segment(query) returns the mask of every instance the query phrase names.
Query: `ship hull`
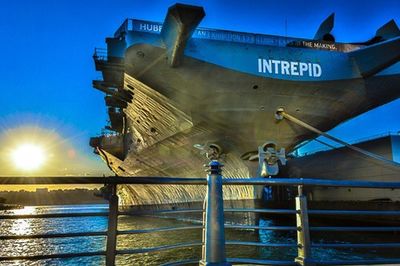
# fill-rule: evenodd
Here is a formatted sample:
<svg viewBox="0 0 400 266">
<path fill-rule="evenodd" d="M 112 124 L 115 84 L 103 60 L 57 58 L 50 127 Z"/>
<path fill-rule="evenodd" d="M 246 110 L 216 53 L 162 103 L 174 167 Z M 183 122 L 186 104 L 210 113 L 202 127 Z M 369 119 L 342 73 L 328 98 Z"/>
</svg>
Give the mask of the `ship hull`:
<svg viewBox="0 0 400 266">
<path fill-rule="evenodd" d="M 400 77 L 394 76 L 390 84 L 380 82 L 379 78 L 310 82 L 301 82 L 270 79 L 239 72 L 190 57 L 185 57 L 183 66 L 176 68 L 169 67 L 165 54 L 165 49 L 145 44 L 136 44 L 127 49 L 125 57 L 125 69 L 123 77 L 123 89 L 133 96 L 124 109 L 122 155 L 116 156 L 105 150 L 102 155 L 116 174 L 123 176 L 157 176 L 200 177 L 205 175 L 203 164 L 209 161 L 201 147 L 205 147 L 209 144 L 216 144 L 222 148 L 221 160 L 224 164 L 223 175 L 227 177 L 250 177 L 256 175 L 258 163 L 244 159 L 246 154 L 255 154 L 258 147 L 268 141 L 273 141 L 290 152 L 297 144 L 316 136 L 309 131 L 288 121 L 277 121 L 274 115 L 278 107 L 284 107 L 287 113 L 293 114 L 323 131 L 328 130 L 348 119 L 384 103 L 395 99 L 398 95 L 397 89 L 400 85 Z M 125 186 L 122 190 L 124 204 L 130 205 L 145 204 L 162 204 L 171 202 L 202 201 L 205 195 L 205 188 L 172 186 L 167 193 L 161 193 L 163 186 Z M 260 198 L 262 194 L 262 187 L 240 187 L 225 188 L 224 195 L 226 199 L 235 200 Z"/>
</svg>

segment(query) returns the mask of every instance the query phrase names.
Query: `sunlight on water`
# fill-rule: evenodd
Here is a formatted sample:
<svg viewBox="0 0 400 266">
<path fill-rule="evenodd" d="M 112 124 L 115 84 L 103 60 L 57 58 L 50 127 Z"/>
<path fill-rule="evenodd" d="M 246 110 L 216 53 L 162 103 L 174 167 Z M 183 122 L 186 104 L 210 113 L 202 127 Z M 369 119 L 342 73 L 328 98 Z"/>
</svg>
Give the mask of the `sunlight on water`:
<svg viewBox="0 0 400 266">
<path fill-rule="evenodd" d="M 32 239 L 0 240 L 0 256 L 12 256 L 101 251 L 105 250 L 106 238 L 101 236 L 91 237 L 59 238 L 51 239 Z M 34 234 L 105 231 L 107 227 L 107 217 L 78 217 L 74 218 L 25 219 L 15 220 L 1 220 L 0 235 L 17 235 Z M 149 248 L 157 246 L 201 241 L 201 228 L 175 232 L 157 232 L 144 234 L 122 235 L 118 237 L 118 249 L 134 249 Z M 123 255 L 117 256 L 117 265 L 159 265 L 164 263 L 201 257 L 201 246 L 195 247 L 131 255 Z M 144 229 L 199 224 L 201 216 L 186 216 L 177 219 L 146 216 L 121 216 L 118 221 L 118 230 L 126 230 Z M 296 243 L 296 231 L 244 230 L 226 229 L 226 240 L 231 241 L 244 241 L 268 243 Z M 227 257 L 252 258 L 275 260 L 293 260 L 296 256 L 297 248 L 264 247 L 239 246 L 226 246 Z M 397 253 L 392 250 L 388 252 L 369 249 L 367 254 L 364 250 L 327 249 L 317 248 L 312 251 L 318 259 L 351 259 L 393 257 Z M 10 211 L 0 211 L 0 214 L 23 214 L 97 212 L 107 211 L 107 205 L 64 205 L 62 206 L 40 206 Z M 314 241 L 318 243 L 340 243 L 377 241 L 378 237 L 387 241 L 398 241 L 398 236 L 389 234 L 380 235 L 372 234 L 360 234 L 349 232 L 340 235 L 336 232 L 331 234 L 312 234 Z M 65 265 L 69 266 L 82 265 L 105 265 L 104 257 L 94 256 L 69 259 L 42 260 L 38 262 L 20 261 L 10 261 L 2 265 Z M 233 224 L 240 222 L 251 223 L 258 221 L 260 226 L 290 225 L 283 222 L 277 223 L 266 218 L 243 220 L 243 215 L 235 216 L 226 215 L 226 223 Z"/>
<path fill-rule="evenodd" d="M 31 234 L 32 232 L 31 228 L 31 224 L 29 220 L 27 219 L 23 219 L 21 220 L 14 220 L 10 229 L 10 233 L 13 234 L 18 235 L 22 235 Z"/>
<path fill-rule="evenodd" d="M 14 235 L 23 235 L 32 234 L 31 221 L 30 219 L 14 219 L 16 220 L 11 220 L 11 226 L 9 230 L 10 233 Z M 36 209 L 34 207 L 28 206 L 22 209 L 18 209 L 13 211 L 13 213 L 17 215 L 21 215 L 34 214 Z"/>
<path fill-rule="evenodd" d="M 32 206 L 25 206 L 24 208 L 20 209 L 13 210 L 12 212 L 17 215 L 23 215 L 34 214 L 36 212 L 36 208 Z"/>
</svg>

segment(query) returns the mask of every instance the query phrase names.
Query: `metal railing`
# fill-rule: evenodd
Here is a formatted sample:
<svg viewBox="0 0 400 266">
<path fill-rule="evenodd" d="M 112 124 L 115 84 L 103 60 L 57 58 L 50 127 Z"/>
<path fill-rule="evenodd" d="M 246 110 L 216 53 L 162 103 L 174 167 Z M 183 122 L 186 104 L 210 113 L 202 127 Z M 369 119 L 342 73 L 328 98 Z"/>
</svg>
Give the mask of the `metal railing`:
<svg viewBox="0 0 400 266">
<path fill-rule="evenodd" d="M 21 215 L 0 214 L 0 219 L 59 218 L 67 217 L 102 216 L 108 217 L 108 231 L 65 233 L 54 233 L 30 235 L 0 235 L 0 240 L 50 238 L 106 236 L 106 250 L 87 252 L 47 254 L 24 256 L 1 256 L 0 261 L 21 260 L 35 260 L 69 258 L 88 256 L 105 256 L 107 266 L 115 265 L 116 255 L 140 254 L 189 247 L 202 246 L 202 259 L 197 258 L 169 263 L 164 265 L 180 265 L 198 263 L 202 265 L 230 265 L 234 263 L 239 263 L 273 265 L 334 265 L 379 264 L 400 263 L 400 258 L 394 259 L 348 260 L 322 261 L 312 256 L 312 248 L 355 248 L 359 249 L 380 248 L 400 248 L 400 243 L 313 243 L 310 238 L 310 231 L 329 232 L 349 231 L 368 232 L 400 232 L 400 226 L 382 227 L 370 226 L 366 227 L 346 226 L 309 226 L 308 214 L 331 215 L 360 215 L 365 216 L 378 215 L 383 217 L 388 216 L 400 216 L 400 211 L 327 210 L 308 210 L 307 203 L 307 198 L 303 193 L 303 186 L 336 187 L 348 187 L 394 189 L 400 189 L 400 182 L 337 181 L 333 180 L 277 178 L 258 178 L 244 179 L 222 178 L 221 171 L 221 164 L 213 160 L 209 165 L 209 172 L 206 178 L 138 177 L 40 177 L 36 178 L 16 177 L 0 177 L 0 184 L 5 185 L 32 184 L 104 184 L 110 187 L 109 212 L 64 213 Z M 125 215 L 134 215 L 138 212 L 120 211 L 118 205 L 117 185 L 122 184 L 197 185 L 207 185 L 207 194 L 203 209 L 187 209 L 143 211 L 139 214 L 184 213 L 203 213 L 203 225 L 194 225 L 179 227 L 168 227 L 134 230 L 118 230 L 118 216 Z M 298 195 L 295 200 L 296 208 L 292 209 L 223 208 L 222 185 L 298 186 Z M 166 231 L 179 231 L 193 229 L 203 230 L 203 241 L 197 242 L 181 243 L 147 248 L 131 249 L 117 249 L 117 239 L 118 235 L 142 234 Z M 237 212 L 266 213 L 296 215 L 296 226 L 228 225 L 224 223 L 224 212 Z M 226 241 L 224 234 L 225 229 L 246 229 L 284 231 L 297 231 L 297 243 L 269 243 L 242 241 Z M 225 249 L 227 245 L 236 245 L 262 247 L 297 248 L 297 257 L 293 260 L 270 260 L 250 258 L 226 258 Z"/>
<path fill-rule="evenodd" d="M 94 59 L 98 61 L 107 61 L 108 59 L 108 52 L 106 48 L 95 48 L 93 56 Z"/>
</svg>

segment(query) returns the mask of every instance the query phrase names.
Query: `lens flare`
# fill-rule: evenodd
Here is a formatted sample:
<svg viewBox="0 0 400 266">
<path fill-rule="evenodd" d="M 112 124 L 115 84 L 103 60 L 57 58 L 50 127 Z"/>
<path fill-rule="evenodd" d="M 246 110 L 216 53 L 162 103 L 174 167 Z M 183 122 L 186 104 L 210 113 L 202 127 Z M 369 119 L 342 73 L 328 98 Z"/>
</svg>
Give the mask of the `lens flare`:
<svg viewBox="0 0 400 266">
<path fill-rule="evenodd" d="M 17 168 L 22 170 L 31 171 L 36 170 L 42 166 L 45 161 L 46 158 L 45 153 L 43 148 L 38 145 L 34 144 L 23 144 L 15 149 L 11 154 L 12 159 L 14 163 Z"/>
</svg>

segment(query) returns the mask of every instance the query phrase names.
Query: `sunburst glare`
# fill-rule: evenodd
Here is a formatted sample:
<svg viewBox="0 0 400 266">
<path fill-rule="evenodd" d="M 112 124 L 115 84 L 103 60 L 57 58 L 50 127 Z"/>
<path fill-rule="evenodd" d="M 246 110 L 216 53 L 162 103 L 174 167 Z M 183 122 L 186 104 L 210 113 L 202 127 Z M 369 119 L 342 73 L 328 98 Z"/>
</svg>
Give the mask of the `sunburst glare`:
<svg viewBox="0 0 400 266">
<path fill-rule="evenodd" d="M 33 171 L 39 169 L 44 163 L 46 159 L 46 155 L 43 148 L 37 144 L 27 143 L 19 146 L 14 150 L 12 151 L 11 156 L 12 160 L 17 168 L 23 170 L 29 171 Z"/>
</svg>

